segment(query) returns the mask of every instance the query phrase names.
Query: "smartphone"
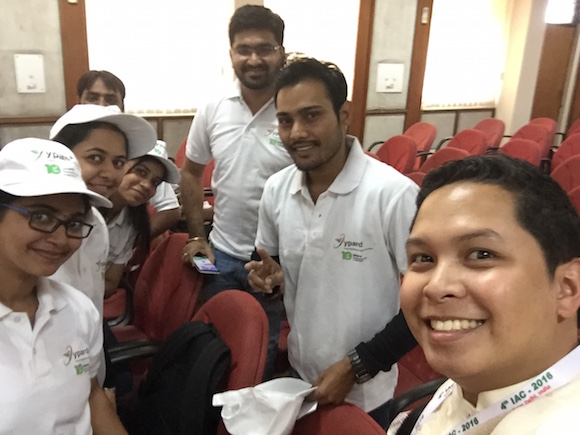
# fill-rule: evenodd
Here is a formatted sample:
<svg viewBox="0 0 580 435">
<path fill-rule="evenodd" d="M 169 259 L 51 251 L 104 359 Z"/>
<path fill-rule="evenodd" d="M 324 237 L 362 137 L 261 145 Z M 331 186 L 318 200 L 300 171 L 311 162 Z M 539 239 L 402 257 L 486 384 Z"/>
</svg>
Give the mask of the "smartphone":
<svg viewBox="0 0 580 435">
<path fill-rule="evenodd" d="M 207 257 L 203 256 L 194 256 L 192 261 L 193 265 L 200 273 L 207 274 L 219 274 L 219 270 L 216 267 Z"/>
</svg>

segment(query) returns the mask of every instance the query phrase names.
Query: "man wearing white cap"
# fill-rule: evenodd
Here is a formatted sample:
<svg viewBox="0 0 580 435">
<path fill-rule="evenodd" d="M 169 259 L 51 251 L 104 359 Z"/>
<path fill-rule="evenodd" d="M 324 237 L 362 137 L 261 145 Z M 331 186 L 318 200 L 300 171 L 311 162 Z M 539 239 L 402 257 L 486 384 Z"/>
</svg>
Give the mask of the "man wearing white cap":
<svg viewBox="0 0 580 435">
<path fill-rule="evenodd" d="M 145 154 L 155 146 L 156 134 L 152 126 L 142 118 L 132 115 L 122 113 L 117 106 L 77 105 L 56 121 L 50 132 L 50 138 L 70 148 L 79 162 L 83 178 L 88 188 L 109 198 L 117 188 L 124 173 L 124 166 L 128 158 L 132 159 Z M 92 300 L 102 319 L 105 284 L 104 274 L 106 269 L 109 246 L 108 230 L 101 214 L 94 207 L 89 216 L 90 222 L 94 227 L 89 238 L 84 239 L 80 249 L 55 273 L 54 278 L 78 288 Z M 104 380 L 104 364 L 99 374 L 99 380 Z"/>
<path fill-rule="evenodd" d="M 102 345 L 99 313 L 89 299 L 69 285 L 46 278 L 58 269 L 93 231 L 92 225 L 87 222 L 90 206 L 111 206 L 106 198 L 88 189 L 82 179 L 79 164 L 70 150 L 56 142 L 26 137 L 9 143 L 0 152 L 0 279 L 3 283 L 0 289 L 0 377 L 2 384 L 0 391 L 0 433 L 35 434 L 71 433 L 80 434 L 127 434 L 96 379 Z"/>
</svg>

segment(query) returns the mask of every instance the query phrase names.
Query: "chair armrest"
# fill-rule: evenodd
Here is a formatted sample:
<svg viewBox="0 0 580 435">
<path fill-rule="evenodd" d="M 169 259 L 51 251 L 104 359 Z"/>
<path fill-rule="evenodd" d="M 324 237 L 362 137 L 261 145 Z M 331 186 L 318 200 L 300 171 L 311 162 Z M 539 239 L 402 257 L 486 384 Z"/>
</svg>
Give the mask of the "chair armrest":
<svg viewBox="0 0 580 435">
<path fill-rule="evenodd" d="M 380 145 L 384 143 L 384 141 L 376 141 L 372 143 L 370 147 L 369 147 L 367 151 L 370 152 L 371 152 L 373 148 L 374 148 L 378 145 Z"/>
<path fill-rule="evenodd" d="M 111 363 L 115 364 L 115 363 L 153 356 L 158 350 L 162 342 L 155 340 L 135 340 L 132 341 L 120 343 L 108 349 L 107 350 Z"/>
<path fill-rule="evenodd" d="M 448 137 L 444 138 L 436 145 L 435 150 L 436 151 L 440 149 L 444 143 L 451 140 L 453 138 L 451 137 Z"/>
<path fill-rule="evenodd" d="M 434 394 L 437 390 L 448 378 L 439 378 L 420 385 L 409 390 L 390 400 L 389 415 L 391 420 L 389 423 L 401 412 L 411 404 L 421 399 Z"/>
</svg>

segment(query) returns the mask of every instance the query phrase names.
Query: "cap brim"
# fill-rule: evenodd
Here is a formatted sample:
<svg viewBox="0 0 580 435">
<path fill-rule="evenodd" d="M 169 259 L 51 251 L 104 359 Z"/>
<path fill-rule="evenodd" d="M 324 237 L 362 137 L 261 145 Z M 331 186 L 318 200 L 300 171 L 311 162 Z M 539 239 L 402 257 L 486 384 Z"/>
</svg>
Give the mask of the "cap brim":
<svg viewBox="0 0 580 435">
<path fill-rule="evenodd" d="M 41 190 L 37 185 L 31 184 L 16 184 L 13 186 L 7 185 L 2 187 L 2 190 L 11 195 L 22 197 L 43 196 L 47 195 L 68 194 L 81 194 L 87 196 L 91 205 L 97 207 L 112 208 L 112 202 L 103 196 L 86 188 L 71 188 L 68 183 L 55 183 L 51 185 L 46 185 Z"/>
<path fill-rule="evenodd" d="M 166 170 L 166 175 L 164 181 L 173 184 L 179 184 L 181 179 L 181 175 L 178 169 L 174 163 L 169 160 L 152 154 L 148 154 L 147 157 L 151 157 L 154 158 L 163 165 Z"/>
</svg>

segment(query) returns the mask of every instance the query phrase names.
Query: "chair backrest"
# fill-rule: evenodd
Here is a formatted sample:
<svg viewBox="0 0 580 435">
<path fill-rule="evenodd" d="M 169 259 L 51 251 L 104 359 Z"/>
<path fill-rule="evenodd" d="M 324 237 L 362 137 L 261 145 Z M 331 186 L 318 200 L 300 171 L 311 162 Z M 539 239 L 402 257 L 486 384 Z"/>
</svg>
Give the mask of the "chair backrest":
<svg viewBox="0 0 580 435">
<path fill-rule="evenodd" d="M 578 213 L 580 214 L 580 186 L 578 186 L 571 189 L 568 193 L 568 195 L 573 205 Z"/>
<path fill-rule="evenodd" d="M 199 293 L 203 282 L 203 277 L 192 267 L 182 262 L 182 251 L 188 239 L 188 233 L 173 233 L 163 240 L 150 254 L 144 264 L 135 284 L 134 299 L 135 315 L 133 324 L 152 339 L 163 340 L 171 333 L 184 323 L 191 320 L 197 306 Z"/>
<path fill-rule="evenodd" d="M 454 135 L 446 146 L 448 149 L 448 147 L 460 149 L 467 151 L 471 155 L 479 155 L 485 153 L 488 148 L 485 135 L 483 132 L 473 129 L 466 129 L 468 130 L 463 130 Z"/>
<path fill-rule="evenodd" d="M 396 135 L 385 141 L 376 152 L 376 156 L 382 161 L 393 167 L 402 173 L 406 173 L 412 170 L 416 159 L 417 150 L 417 146 L 414 140 L 410 137 L 402 135 Z"/>
<path fill-rule="evenodd" d="M 437 151 L 433 154 L 423 163 L 419 169 L 419 172 L 422 172 L 426 174 L 431 170 L 449 161 L 456 160 L 460 160 L 470 155 L 467 151 L 461 149 L 445 147 Z"/>
<path fill-rule="evenodd" d="M 580 133 L 580 118 L 578 119 L 576 119 L 568 129 L 567 132 L 567 136 L 570 136 L 576 133 Z"/>
<path fill-rule="evenodd" d="M 426 174 L 422 172 L 415 171 L 407 174 L 404 174 L 413 181 L 419 186 L 422 186 L 422 183 L 424 178 Z"/>
<path fill-rule="evenodd" d="M 313 413 L 308 415 L 297 421 L 292 432 L 293 435 L 339 435 L 343 434 L 354 435 L 367 435 L 380 434 L 385 435 L 385 430 L 365 412 L 359 408 L 351 404 L 344 403 L 338 406 L 321 406 Z"/>
<path fill-rule="evenodd" d="M 442 375 L 431 368 L 426 359 L 423 351 L 420 346 L 416 346 L 415 348 L 401 358 L 398 363 L 398 367 L 399 371 L 398 380 L 395 390 L 394 395 L 397 396 L 417 386 L 429 381 L 440 378 Z"/>
<path fill-rule="evenodd" d="M 179 168 L 180 168 L 184 165 L 186 158 L 186 148 L 187 138 L 186 138 L 179 147 L 174 159 L 175 165 Z"/>
<path fill-rule="evenodd" d="M 222 339 L 231 350 L 231 365 L 227 390 L 234 390 L 256 385 L 262 382 L 266 360 L 268 341 L 268 322 L 266 314 L 257 300 L 249 293 L 238 290 L 225 290 L 209 299 L 198 311 L 192 319 L 214 324 Z"/>
<path fill-rule="evenodd" d="M 488 148 L 498 148 L 505 131 L 505 124 L 502 120 L 495 118 L 487 118 L 477 123 L 473 128 L 474 129 L 483 132 L 486 138 L 486 143 Z"/>
<path fill-rule="evenodd" d="M 513 138 L 502 146 L 499 151 L 515 158 L 523 159 L 536 166 L 540 166 L 542 155 L 538 143 L 528 139 Z"/>
<path fill-rule="evenodd" d="M 532 124 L 528 123 L 517 130 L 512 137 L 512 139 L 526 139 L 531 140 L 537 143 L 540 147 L 541 157 L 548 157 L 550 151 L 551 143 L 549 143 L 550 132 L 545 126 L 537 124 Z"/>
<path fill-rule="evenodd" d="M 404 136 L 408 136 L 414 139 L 417 147 L 417 151 L 428 151 L 431 147 L 435 138 L 437 132 L 435 126 L 429 123 L 425 122 L 417 122 L 409 127 L 403 134 Z"/>
<path fill-rule="evenodd" d="M 561 144 L 553 155 L 551 162 L 551 169 L 552 171 L 557 167 L 564 161 L 571 157 L 576 155 L 580 155 L 580 129 L 579 132 L 571 135 L 566 138 Z"/>
<path fill-rule="evenodd" d="M 571 192 L 575 187 L 580 186 L 580 156 L 574 156 L 562 162 L 551 174 L 551 177 L 567 192 Z"/>
<path fill-rule="evenodd" d="M 530 120 L 529 124 L 543 126 L 548 130 L 548 136 L 546 140 L 547 144 L 546 145 L 551 148 L 554 144 L 554 141 L 557 129 L 557 125 L 556 121 L 550 118 L 544 117 L 539 118 L 535 118 Z"/>
</svg>

